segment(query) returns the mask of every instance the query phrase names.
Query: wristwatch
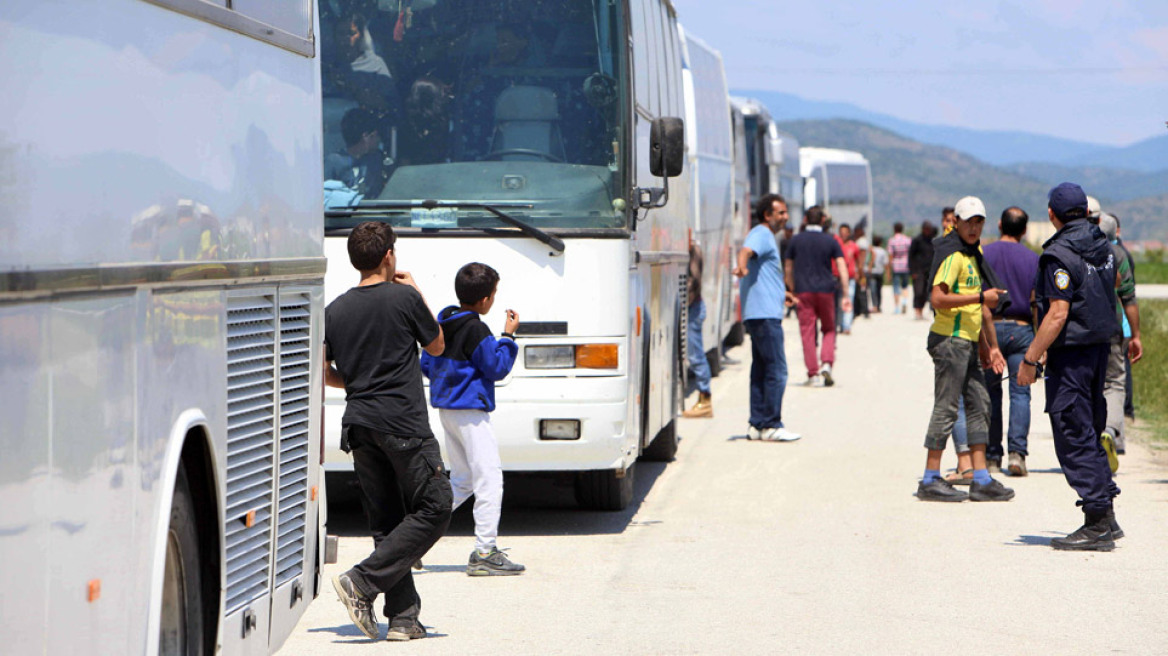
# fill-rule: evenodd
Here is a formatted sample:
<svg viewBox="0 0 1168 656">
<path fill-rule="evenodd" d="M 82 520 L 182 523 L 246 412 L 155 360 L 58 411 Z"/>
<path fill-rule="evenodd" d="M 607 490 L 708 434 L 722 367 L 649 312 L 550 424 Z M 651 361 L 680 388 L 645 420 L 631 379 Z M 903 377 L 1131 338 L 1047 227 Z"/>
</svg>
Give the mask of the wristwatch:
<svg viewBox="0 0 1168 656">
<path fill-rule="evenodd" d="M 984 300 L 985 296 L 984 294 L 984 290 L 980 290 L 982 291 L 979 291 L 979 304 L 984 304 Z"/>
<path fill-rule="evenodd" d="M 1023 357 L 1022 363 L 1024 364 L 1032 367 L 1037 368 L 1039 363 L 1038 362 L 1030 361 L 1024 358 Z"/>
</svg>

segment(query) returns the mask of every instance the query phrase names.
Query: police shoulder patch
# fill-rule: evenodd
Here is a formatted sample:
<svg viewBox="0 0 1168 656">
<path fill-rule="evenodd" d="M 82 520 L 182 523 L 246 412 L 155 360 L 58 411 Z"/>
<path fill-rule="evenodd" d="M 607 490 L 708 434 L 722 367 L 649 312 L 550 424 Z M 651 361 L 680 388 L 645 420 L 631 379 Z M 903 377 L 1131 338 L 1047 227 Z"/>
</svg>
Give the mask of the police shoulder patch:
<svg viewBox="0 0 1168 656">
<path fill-rule="evenodd" d="M 1060 290 L 1066 290 L 1069 285 L 1070 280 L 1068 272 L 1062 269 L 1058 269 L 1055 273 L 1055 285 Z"/>
</svg>

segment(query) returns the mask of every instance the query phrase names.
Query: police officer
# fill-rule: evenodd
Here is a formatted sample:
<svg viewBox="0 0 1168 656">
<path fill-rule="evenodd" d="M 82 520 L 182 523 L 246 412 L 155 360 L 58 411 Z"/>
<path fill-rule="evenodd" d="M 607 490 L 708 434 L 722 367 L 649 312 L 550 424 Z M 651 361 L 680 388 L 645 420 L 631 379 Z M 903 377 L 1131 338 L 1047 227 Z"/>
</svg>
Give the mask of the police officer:
<svg viewBox="0 0 1168 656">
<path fill-rule="evenodd" d="M 1101 231 L 1087 221 L 1088 203 L 1084 191 L 1074 183 L 1062 183 L 1049 191 L 1048 216 L 1058 232 L 1044 244 L 1036 287 L 1040 327 L 1019 368 L 1018 384 L 1029 385 L 1036 381 L 1038 362 L 1046 354 L 1046 411 L 1050 417 L 1057 456 L 1070 486 L 1079 494 L 1085 517 L 1083 526 L 1064 538 L 1052 539 L 1054 549 L 1110 551 L 1123 534 L 1115 520 L 1113 500 L 1119 493 L 1099 437 L 1105 427 L 1106 409 L 1103 390 L 1111 340 L 1119 330 L 1115 309 L 1115 261 L 1109 243 Z"/>
</svg>

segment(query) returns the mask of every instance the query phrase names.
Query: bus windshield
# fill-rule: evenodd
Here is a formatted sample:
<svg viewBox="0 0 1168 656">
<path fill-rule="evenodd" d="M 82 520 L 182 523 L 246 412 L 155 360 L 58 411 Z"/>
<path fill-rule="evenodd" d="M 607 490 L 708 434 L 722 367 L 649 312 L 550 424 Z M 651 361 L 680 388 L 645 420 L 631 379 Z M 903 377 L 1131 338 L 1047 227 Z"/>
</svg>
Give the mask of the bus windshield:
<svg viewBox="0 0 1168 656">
<path fill-rule="evenodd" d="M 325 205 L 330 208 L 410 203 L 429 199 L 528 208 L 507 212 L 541 229 L 620 228 L 626 226 L 622 158 L 624 87 L 621 72 L 621 3 L 600 0 L 333 0 L 320 2 Z M 430 211 L 387 209 L 379 217 L 398 228 L 456 228 L 505 223 L 479 209 Z M 371 214 L 365 211 L 350 217 L 334 212 L 326 219 L 326 229 L 348 228 Z"/>
</svg>

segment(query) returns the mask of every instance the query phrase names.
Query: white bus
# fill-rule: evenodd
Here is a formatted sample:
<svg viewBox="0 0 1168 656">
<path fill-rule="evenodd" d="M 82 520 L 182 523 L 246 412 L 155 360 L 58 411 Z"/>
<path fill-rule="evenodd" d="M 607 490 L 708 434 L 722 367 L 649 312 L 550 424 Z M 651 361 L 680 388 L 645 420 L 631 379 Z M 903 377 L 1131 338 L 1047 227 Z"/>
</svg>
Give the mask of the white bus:
<svg viewBox="0 0 1168 656">
<path fill-rule="evenodd" d="M 734 146 L 726 79 L 721 54 L 685 31 L 683 44 L 683 80 L 685 93 L 687 165 L 691 182 L 691 230 L 703 256 L 702 297 L 706 306 L 707 318 L 703 326 L 703 341 L 712 374 L 716 375 L 721 367 L 721 345 L 737 321 L 734 311 L 734 289 L 737 285 L 731 274 L 734 254 L 731 249 L 734 220 Z"/>
<path fill-rule="evenodd" d="M 872 207 L 872 183 L 869 163 L 860 152 L 833 149 L 805 147 L 800 149 L 801 172 L 804 179 L 804 198 L 805 208 L 817 205 L 824 207 L 833 220 L 833 225 L 847 224 L 854 228 L 858 225 L 865 225 L 869 234 L 873 234 L 875 229 Z"/>
<path fill-rule="evenodd" d="M 0 516 L 0 610 L 5 654 L 269 654 L 283 643 L 315 594 L 320 542 L 320 351 L 325 263 L 320 222 L 319 90 L 311 0 L 238 0 L 217 5 L 196 0 L 0 3 L 0 75 L 4 91 L 0 104 L 0 490 L 4 500 Z"/>
<path fill-rule="evenodd" d="M 795 229 L 802 223 L 803 201 L 803 183 L 800 174 L 800 149 L 797 141 L 793 136 L 779 130 L 765 105 L 756 99 L 735 97 L 730 99 L 734 145 L 734 217 L 731 228 L 731 253 L 737 253 L 750 229 L 754 203 L 763 195 L 770 193 L 781 194 L 787 201 L 790 215 L 788 225 Z M 741 343 L 744 333 L 739 314 L 737 285 L 733 285 L 734 302 L 731 319 L 735 322 L 726 343 L 731 346 Z"/>
<path fill-rule="evenodd" d="M 573 473 L 578 501 L 587 508 L 620 509 L 631 502 L 637 457 L 671 458 L 676 448 L 675 422 L 683 373 L 689 179 L 684 173 L 681 47 L 674 10 L 664 0 L 423 0 L 384 10 L 367 3 L 322 3 L 321 37 L 335 39 L 323 56 L 323 130 L 328 152 L 325 173 L 331 211 L 326 212 L 327 298 L 335 297 L 358 281 L 345 253 L 348 230 L 363 219 L 389 221 L 398 235 L 398 267 L 413 274 L 434 310 L 456 302 L 452 283 L 459 266 L 472 261 L 486 262 L 501 273 L 498 308 L 514 308 L 520 315 L 520 357 L 510 376 L 499 384 L 494 422 L 505 471 Z M 351 470 L 350 457 L 338 451 L 343 395 L 326 394 L 326 466 L 332 473 Z M 496 334 L 502 327 L 502 311 L 486 317 Z"/>
</svg>

